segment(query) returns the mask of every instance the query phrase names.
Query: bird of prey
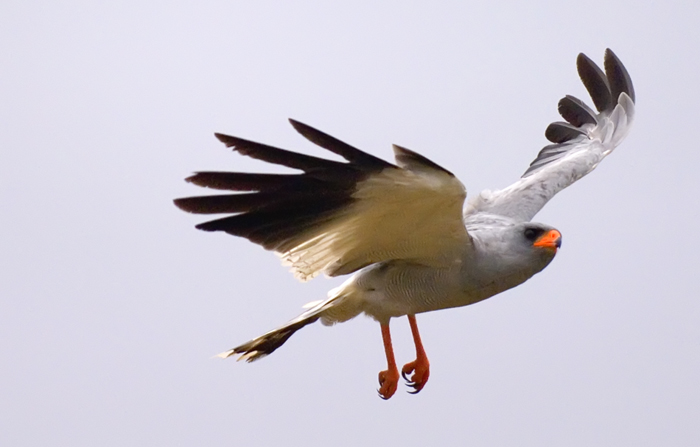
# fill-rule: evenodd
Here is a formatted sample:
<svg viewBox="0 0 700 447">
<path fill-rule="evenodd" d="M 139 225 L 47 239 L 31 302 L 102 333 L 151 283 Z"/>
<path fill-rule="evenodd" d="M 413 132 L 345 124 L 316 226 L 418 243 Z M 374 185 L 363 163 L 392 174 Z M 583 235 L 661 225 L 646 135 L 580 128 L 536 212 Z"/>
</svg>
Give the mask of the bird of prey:
<svg viewBox="0 0 700 447">
<path fill-rule="evenodd" d="M 307 310 L 286 324 L 219 355 L 224 358 L 236 354 L 250 363 L 271 353 L 285 343 L 294 332 L 320 319 L 326 325 L 344 322 L 364 313 L 379 323 L 388 367 L 379 373 L 379 396 L 387 400 L 396 392 L 399 374 L 392 347 L 389 323 L 392 318 L 407 316 L 415 343 L 416 359 L 403 366 L 401 373 L 414 394 L 422 390 L 429 378 L 429 362 L 417 328 L 416 314 L 476 303 L 520 284 L 548 266 L 561 244 L 561 232 L 548 225 L 531 221 L 538 211 L 557 193 L 592 171 L 627 136 L 634 118 L 635 95 L 627 69 L 609 48 L 604 54 L 604 72 L 583 53 L 577 57 L 578 73 L 598 112 L 573 96 L 565 96 L 558 104 L 558 111 L 566 121 L 549 124 L 544 134 L 552 144 L 544 147 L 519 179 L 505 189 L 482 192 L 465 203 L 466 191 L 462 183 L 449 171 L 416 152 L 394 145 L 395 164 L 380 159 L 300 122 L 289 120 L 296 131 L 313 143 L 346 159 L 346 163 L 301 154 L 228 135 L 214 134 L 226 146 L 243 155 L 297 170 L 301 173 L 275 174 L 232 172 L 197 172 L 185 180 L 195 185 L 237 193 L 175 199 L 175 204 L 184 211 L 201 214 L 231 214 L 196 226 L 203 231 L 221 231 L 247 239 L 278 254 L 299 280 L 308 280 L 321 273 L 331 277 L 354 274 L 341 285 L 330 291 L 326 300 L 307 304 Z"/>
</svg>

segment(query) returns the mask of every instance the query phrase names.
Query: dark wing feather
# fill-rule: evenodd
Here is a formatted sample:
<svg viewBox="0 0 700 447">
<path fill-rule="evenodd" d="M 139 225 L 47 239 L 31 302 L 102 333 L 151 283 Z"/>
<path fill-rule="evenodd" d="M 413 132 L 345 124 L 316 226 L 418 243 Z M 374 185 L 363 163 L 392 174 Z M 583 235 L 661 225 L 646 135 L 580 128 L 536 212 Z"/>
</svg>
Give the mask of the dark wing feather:
<svg viewBox="0 0 700 447">
<path fill-rule="evenodd" d="M 199 186 L 220 190 L 239 191 L 254 191 L 291 188 L 297 189 L 306 188 L 311 188 L 319 182 L 313 178 L 292 174 L 267 174 L 247 173 L 225 172 L 198 172 L 185 179 L 189 182 Z"/>
<path fill-rule="evenodd" d="M 583 83 L 590 95 L 598 111 L 601 112 L 610 109 L 613 105 L 613 101 L 610 90 L 608 79 L 601 69 L 589 58 L 581 52 L 577 59 L 577 67 L 579 75 Z"/>
<path fill-rule="evenodd" d="M 561 99 L 558 105 L 558 110 L 560 114 L 566 121 L 574 126 L 579 127 L 588 124 L 596 125 L 597 123 L 596 113 L 591 109 L 581 100 L 572 96 L 568 95 Z"/>
<path fill-rule="evenodd" d="M 451 176 L 454 176 L 454 174 L 423 156 L 411 150 L 397 145 L 393 145 L 396 160 L 398 165 L 402 167 L 416 171 L 425 170 L 431 170 L 440 171 Z"/>
<path fill-rule="evenodd" d="M 373 156 L 354 147 L 312 127 L 290 118 L 289 120 L 293 127 L 303 136 L 313 143 L 321 147 L 341 156 L 350 162 L 367 167 L 372 167 L 381 169 L 394 166 L 393 165 L 377 157 Z"/>
<path fill-rule="evenodd" d="M 466 193 L 462 184 L 450 173 L 425 157 L 403 148 L 395 148 L 397 162 L 400 167 L 363 152 L 339 140 L 302 123 L 290 120 L 295 129 L 314 143 L 346 159 L 347 163 L 313 157 L 218 133 L 216 137 L 242 155 L 304 171 L 298 174 L 271 174 L 200 172 L 186 179 L 191 183 L 220 190 L 245 191 L 238 193 L 176 199 L 174 204 L 186 211 L 201 214 L 234 214 L 197 225 L 198 230 L 221 231 L 248 239 L 278 253 L 300 279 L 310 279 L 322 271 L 331 276 L 350 273 L 369 264 L 390 259 L 419 259 L 426 265 L 442 266 L 455 257 L 455 252 L 469 246 L 470 240 L 462 221 L 462 209 Z"/>
<path fill-rule="evenodd" d="M 578 147 L 577 143 L 587 140 L 589 132 L 596 128 L 598 124 L 608 118 L 618 104 L 620 93 L 626 93 L 634 102 L 634 92 L 631 80 L 627 71 L 620 61 L 611 50 L 606 49 L 604 62 L 605 73 L 592 61 L 585 55 L 579 54 L 577 61 L 578 72 L 592 99 L 600 113 L 596 114 L 580 100 L 568 95 L 559 102 L 558 109 L 563 118 L 569 122 L 555 122 L 550 124 L 545 131 L 545 135 L 548 140 L 559 145 L 545 147 L 522 176 L 530 176 L 544 167 L 564 157 L 570 150 Z"/>
<path fill-rule="evenodd" d="M 300 234 L 319 226 L 331 219 L 338 209 L 348 205 L 352 200 L 346 197 L 325 197 L 316 202 L 298 203 L 296 207 L 290 209 L 286 206 L 272 207 L 266 210 L 242 213 L 203 223 L 196 226 L 196 228 L 205 231 L 222 231 L 232 235 L 243 237 L 268 249 L 284 253 L 290 246 L 296 246 Z"/>
<path fill-rule="evenodd" d="M 560 122 L 554 122 L 549 125 L 545 131 L 545 137 L 550 141 L 554 143 L 562 143 L 580 137 L 586 133 L 581 129 L 568 123 Z"/>
<path fill-rule="evenodd" d="M 568 123 L 556 122 L 549 125 L 545 133 L 546 138 L 555 143 L 544 147 L 519 180 L 500 191 L 485 191 L 469 202 L 466 212 L 467 222 L 478 221 L 483 214 L 504 216 L 522 221 L 529 221 L 557 193 L 589 173 L 610 153 L 617 147 L 629 132 L 635 114 L 634 93 L 629 74 L 618 58 L 608 49 L 605 53 L 605 73 L 585 55 L 580 54 L 577 59 L 577 68 L 582 81 L 592 98 L 598 110 L 597 114 L 580 100 L 568 95 L 558 103 L 559 112 Z"/>
<path fill-rule="evenodd" d="M 607 78 L 610 86 L 612 98 L 616 102 L 618 99 L 620 94 L 624 92 L 631 98 L 633 102 L 636 101 L 635 94 L 631 78 L 625 67 L 611 49 L 606 49 L 604 64 Z"/>
<path fill-rule="evenodd" d="M 184 211 L 200 214 L 243 213 L 200 224 L 197 228 L 206 231 L 223 231 L 230 234 L 245 237 L 267 249 L 283 251 L 295 245 L 304 231 L 327 220 L 327 216 L 351 203 L 356 183 L 373 173 L 396 166 L 364 153 L 328 135 L 323 142 L 325 146 L 334 145 L 334 151 L 355 162 L 343 163 L 297 153 L 239 138 L 221 134 L 215 134 L 218 139 L 241 154 L 268 162 L 302 170 L 302 174 L 268 174 L 217 172 L 200 172 L 186 179 L 191 183 L 220 190 L 245 191 L 256 191 L 248 194 L 233 194 L 180 198 L 173 202 Z M 326 135 L 293 120 L 296 127 L 311 135 Z"/>
<path fill-rule="evenodd" d="M 345 170 L 346 164 L 316 157 L 301 154 L 232 136 L 216 133 L 215 136 L 228 147 L 233 149 L 239 153 L 253 158 L 267 162 L 305 171 L 316 170 L 329 170 L 336 169 Z"/>
</svg>

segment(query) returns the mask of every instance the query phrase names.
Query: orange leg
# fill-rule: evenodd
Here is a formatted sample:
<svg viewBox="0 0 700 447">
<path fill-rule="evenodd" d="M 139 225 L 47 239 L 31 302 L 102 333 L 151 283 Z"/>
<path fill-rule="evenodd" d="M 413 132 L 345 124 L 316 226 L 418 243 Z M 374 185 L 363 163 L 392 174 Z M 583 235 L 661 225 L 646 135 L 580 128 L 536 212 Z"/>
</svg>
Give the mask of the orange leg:
<svg viewBox="0 0 700 447">
<path fill-rule="evenodd" d="M 415 315 L 408 315 L 410 325 L 416 349 L 416 360 L 403 366 L 402 371 L 402 376 L 406 381 L 408 386 L 414 388 L 414 391 L 410 391 L 411 394 L 415 394 L 421 391 L 427 382 L 430 374 L 429 367 L 429 362 L 421 341 L 418 329 Z M 407 375 L 413 373 L 409 380 Z"/>
<path fill-rule="evenodd" d="M 387 362 L 388 369 L 379 373 L 379 382 L 380 388 L 378 391 L 380 397 L 385 400 L 391 398 L 396 391 L 398 386 L 399 374 L 394 355 L 393 350 L 389 326 L 388 322 L 385 324 L 380 324 Z"/>
</svg>

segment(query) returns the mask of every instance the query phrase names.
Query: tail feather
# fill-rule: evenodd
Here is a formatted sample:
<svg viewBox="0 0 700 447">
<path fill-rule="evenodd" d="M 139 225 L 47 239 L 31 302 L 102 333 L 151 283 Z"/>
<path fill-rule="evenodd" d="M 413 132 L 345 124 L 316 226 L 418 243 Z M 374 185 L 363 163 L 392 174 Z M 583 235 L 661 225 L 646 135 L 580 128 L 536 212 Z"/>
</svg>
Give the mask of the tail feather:
<svg viewBox="0 0 700 447">
<path fill-rule="evenodd" d="M 299 329 L 318 320 L 319 316 L 314 316 L 298 321 L 289 323 L 279 328 L 274 330 L 218 355 L 218 357 L 225 358 L 237 354 L 242 354 L 237 360 L 244 360 L 248 362 L 252 362 L 270 354 L 281 346 Z"/>
<path fill-rule="evenodd" d="M 362 302 L 354 293 L 355 289 L 354 276 L 340 286 L 330 291 L 328 299 L 309 303 L 304 306 L 307 310 L 281 327 L 271 331 L 218 355 L 218 357 L 226 358 L 240 353 L 238 361 L 243 360 L 253 362 L 270 354 L 281 346 L 297 331 L 306 326 L 315 322 L 320 319 L 324 325 L 331 325 L 352 319 L 363 311 Z"/>
<path fill-rule="evenodd" d="M 218 357 L 225 358 L 232 356 L 236 354 L 241 354 L 237 361 L 244 360 L 247 362 L 252 362 L 260 359 L 272 353 L 281 346 L 297 331 L 304 327 L 317 321 L 323 312 L 332 307 L 337 298 L 333 297 L 318 304 L 287 323 L 281 327 L 268 332 L 243 344 L 217 355 Z"/>
</svg>

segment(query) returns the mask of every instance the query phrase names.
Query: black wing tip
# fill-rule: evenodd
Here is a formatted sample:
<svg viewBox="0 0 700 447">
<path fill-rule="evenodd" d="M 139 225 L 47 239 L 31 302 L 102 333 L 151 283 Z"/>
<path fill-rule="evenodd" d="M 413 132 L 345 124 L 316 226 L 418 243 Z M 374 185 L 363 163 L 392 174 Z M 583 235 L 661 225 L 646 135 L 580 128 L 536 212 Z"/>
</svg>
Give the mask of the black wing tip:
<svg viewBox="0 0 700 447">
<path fill-rule="evenodd" d="M 628 95 L 633 102 L 636 102 L 635 92 L 631 78 L 626 68 L 617 55 L 608 47 L 605 51 L 604 61 L 605 71 L 612 89 L 613 99 L 617 102 L 620 94 L 624 92 Z"/>
<path fill-rule="evenodd" d="M 189 183 L 199 186 L 217 190 L 236 191 L 270 191 L 282 189 L 299 188 L 309 188 L 314 183 L 312 179 L 293 174 L 266 174 L 250 173 L 215 171 L 199 171 L 184 179 Z"/>
<path fill-rule="evenodd" d="M 577 127 L 571 124 L 562 122 L 553 122 L 545 129 L 545 137 L 550 141 L 554 143 L 563 143 L 585 135 L 584 131 Z"/>
<path fill-rule="evenodd" d="M 580 52 L 577 56 L 576 63 L 578 68 L 585 65 L 590 65 L 595 63 L 587 56 L 587 55 L 582 52 Z"/>
<path fill-rule="evenodd" d="M 311 126 L 294 119 L 288 118 L 289 122 L 296 131 L 305 138 L 311 142 L 321 147 L 325 147 L 319 138 L 334 138 L 316 129 Z"/>
<path fill-rule="evenodd" d="M 598 65 L 593 62 L 589 57 L 580 52 L 577 58 L 577 70 L 582 81 L 592 99 L 596 109 L 600 112 L 608 110 L 613 106 L 613 102 L 609 82 L 607 76 L 603 72 Z"/>
<path fill-rule="evenodd" d="M 215 137 L 227 147 L 232 148 L 237 151 L 244 155 L 248 155 L 247 149 L 255 150 L 253 151 L 258 153 L 259 149 L 257 148 L 270 148 L 266 145 L 261 144 L 253 141 L 242 138 L 220 133 L 214 133 Z"/>
<path fill-rule="evenodd" d="M 204 171 L 200 172 L 196 172 L 185 178 L 185 181 L 194 185 L 207 188 L 229 190 L 241 190 L 241 188 L 236 188 L 230 185 L 226 184 L 226 182 L 221 180 L 220 177 L 230 175 L 228 172 L 223 172 Z"/>
<path fill-rule="evenodd" d="M 190 213 L 197 213 L 193 209 L 191 201 L 192 197 L 188 197 L 186 198 L 182 198 L 174 199 L 173 202 L 176 207 L 183 211 Z"/>
<path fill-rule="evenodd" d="M 260 144 L 245 139 L 225 134 L 219 133 L 214 133 L 215 137 L 221 142 L 228 148 L 231 148 L 235 151 L 242 153 L 244 155 L 248 155 L 243 150 L 248 146 L 255 146 Z"/>
<path fill-rule="evenodd" d="M 201 214 L 236 214 L 196 225 L 197 229 L 210 232 L 222 231 L 232 235 L 243 237 L 268 249 L 275 249 L 285 244 L 291 244 L 312 227 L 322 225 L 332 219 L 336 212 L 345 208 L 353 201 L 352 195 L 358 182 L 389 164 L 381 161 L 304 124 L 290 119 L 293 126 L 321 142 L 323 147 L 330 146 L 329 150 L 353 159 L 350 164 L 306 155 L 262 144 L 220 133 L 213 134 L 218 140 L 242 155 L 304 171 L 303 174 L 276 174 L 221 172 L 198 172 L 186 178 L 189 183 L 214 189 L 236 191 L 250 191 L 250 194 L 240 194 L 188 197 L 174 200 L 175 206 L 187 212 Z"/>
<path fill-rule="evenodd" d="M 584 54 L 580 53 L 577 58 L 577 68 L 582 81 L 589 93 L 596 107 L 599 112 L 608 111 L 612 110 L 617 104 L 621 93 L 626 93 L 634 103 L 636 99 L 632 81 L 626 68 L 619 58 L 610 48 L 606 48 L 604 55 L 604 71 L 588 57 Z"/>
<path fill-rule="evenodd" d="M 311 128 L 311 126 L 296 120 L 292 118 L 288 118 L 288 122 L 291 124 L 295 131 L 296 131 L 303 136 L 308 139 L 310 139 L 308 135 L 309 131 L 307 130 Z"/>
<path fill-rule="evenodd" d="M 607 48 L 604 54 L 604 71 L 587 56 L 583 53 L 578 54 L 576 63 L 578 73 L 596 108 L 600 114 L 612 112 L 619 102 L 621 93 L 627 94 L 632 101 L 636 100 L 632 81 L 625 67 L 617 56 L 611 49 Z M 565 143 L 585 135 L 584 126 L 590 124 L 597 125 L 599 116 L 582 101 L 568 94 L 558 102 L 558 112 L 567 122 L 553 122 L 545 129 L 545 137 L 556 145 L 545 147 L 522 176 L 526 177 L 536 172 L 550 162 L 558 158 L 558 151 L 554 152 L 555 146 Z"/>
<path fill-rule="evenodd" d="M 558 102 L 558 110 L 561 116 L 569 123 L 575 126 L 580 127 L 586 124 L 597 124 L 597 119 L 596 115 L 584 102 L 577 98 L 569 95 L 567 95 Z"/>
<path fill-rule="evenodd" d="M 210 206 L 205 202 L 210 198 L 215 196 L 196 196 L 194 197 L 186 197 L 182 198 L 174 199 L 174 204 L 181 210 L 189 213 L 198 214 L 212 214 L 214 213 L 209 211 Z"/>
<path fill-rule="evenodd" d="M 621 93 L 625 93 L 635 102 L 635 95 L 633 85 L 628 72 L 620 60 L 611 49 L 607 48 L 604 55 L 604 71 L 583 53 L 579 53 L 577 60 L 577 69 L 580 77 L 591 97 L 598 112 L 610 112 L 618 104 Z M 559 101 L 558 108 L 560 114 L 567 122 L 578 127 L 588 124 L 597 124 L 597 114 L 582 101 L 572 96 L 568 95 Z"/>
<path fill-rule="evenodd" d="M 215 220 L 202 223 L 195 225 L 195 228 L 202 231 L 210 232 L 221 231 L 226 231 L 222 228 L 220 228 L 220 225 L 217 225 L 220 219 Z"/>
<path fill-rule="evenodd" d="M 311 142 L 342 157 L 346 160 L 372 170 L 379 170 L 394 166 L 382 159 L 365 152 L 350 145 L 332 136 L 313 127 L 296 120 L 289 118 L 289 122 L 298 133 Z"/>
<path fill-rule="evenodd" d="M 426 168 L 441 171 L 453 177 L 456 177 L 453 173 L 429 159 L 418 153 L 399 145 L 393 144 L 393 149 L 395 154 L 395 158 L 399 166 L 406 167 L 413 169 L 417 169 Z"/>
<path fill-rule="evenodd" d="M 233 139 L 234 141 L 235 137 L 220 133 L 214 133 L 214 135 L 220 142 L 224 143 L 227 147 L 231 147 L 231 145 L 233 145 L 232 141 Z"/>
<path fill-rule="evenodd" d="M 604 55 L 605 59 L 611 58 L 617 61 L 617 63 L 621 64 L 620 60 L 619 59 L 612 49 L 606 47 Z"/>
<path fill-rule="evenodd" d="M 180 209 L 184 211 L 189 212 L 186 208 L 186 205 L 183 205 L 183 200 L 182 198 L 178 198 L 173 200 L 174 205 Z"/>
<path fill-rule="evenodd" d="M 215 171 L 201 171 L 194 173 L 188 177 L 185 178 L 185 181 L 194 185 L 207 188 L 230 190 L 242 190 L 233 185 L 229 185 L 224 181 L 222 181 L 221 177 L 229 177 L 236 174 L 235 173 Z"/>
<path fill-rule="evenodd" d="M 294 129 L 301 133 L 301 130 L 299 129 L 303 129 L 310 126 L 303 123 L 292 118 L 288 118 L 289 123 L 293 126 Z"/>
<path fill-rule="evenodd" d="M 205 181 L 203 181 L 203 177 L 209 172 L 196 172 L 191 175 L 185 178 L 184 180 L 188 183 L 195 184 L 193 185 L 204 187 L 210 187 L 208 183 Z"/>
</svg>

